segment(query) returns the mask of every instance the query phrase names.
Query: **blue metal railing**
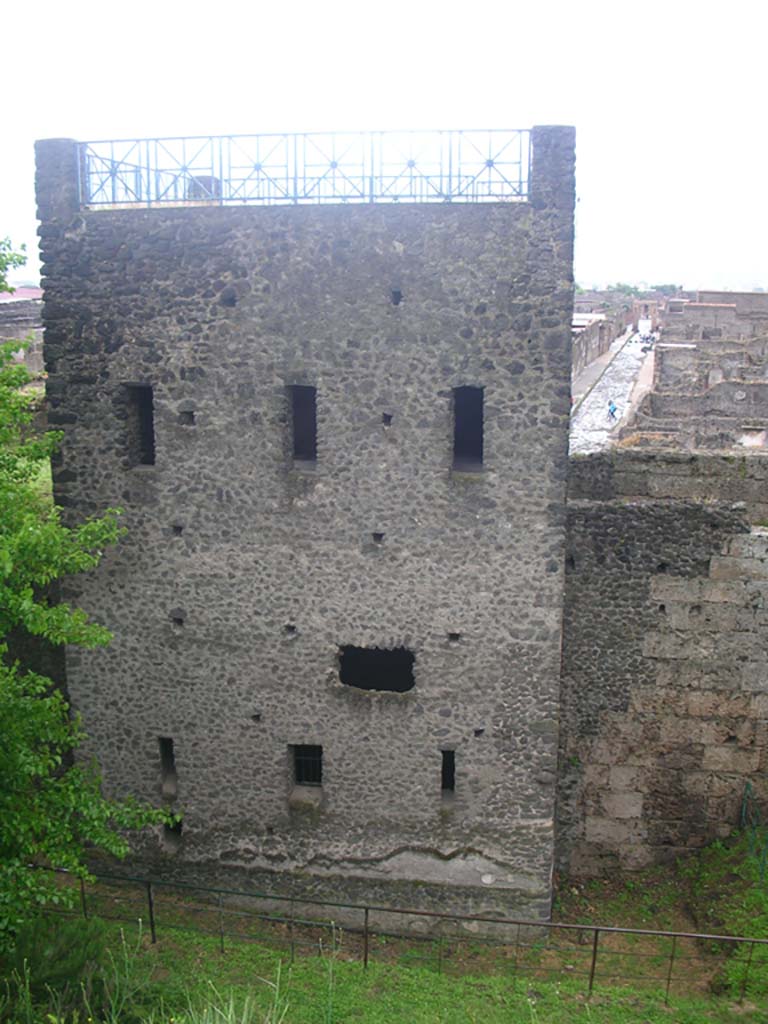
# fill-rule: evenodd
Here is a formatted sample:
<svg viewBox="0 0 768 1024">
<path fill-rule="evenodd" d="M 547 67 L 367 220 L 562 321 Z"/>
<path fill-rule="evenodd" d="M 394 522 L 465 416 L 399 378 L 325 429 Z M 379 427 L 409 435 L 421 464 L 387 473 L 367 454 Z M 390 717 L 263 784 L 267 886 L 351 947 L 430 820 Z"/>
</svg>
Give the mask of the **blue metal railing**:
<svg viewBox="0 0 768 1024">
<path fill-rule="evenodd" d="M 530 131 L 517 129 L 346 133 L 282 134 L 80 142 L 79 147 L 80 202 L 85 207 L 180 205 L 306 205 L 326 203 L 477 202 L 520 200 L 527 198 L 530 169 Z"/>
</svg>

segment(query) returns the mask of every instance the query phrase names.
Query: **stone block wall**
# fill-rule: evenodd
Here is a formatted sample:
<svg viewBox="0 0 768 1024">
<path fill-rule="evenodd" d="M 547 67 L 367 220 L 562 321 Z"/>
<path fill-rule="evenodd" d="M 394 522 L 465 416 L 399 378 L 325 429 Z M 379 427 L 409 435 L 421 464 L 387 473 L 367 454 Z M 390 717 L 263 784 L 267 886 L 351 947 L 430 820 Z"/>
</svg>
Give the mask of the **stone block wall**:
<svg viewBox="0 0 768 1024">
<path fill-rule="evenodd" d="M 547 915 L 552 870 L 569 403 L 573 219 L 573 134 L 571 129 L 534 129 L 531 193 L 526 203 L 80 211 L 76 191 L 76 146 L 69 139 L 38 143 L 38 194 L 45 279 L 45 346 L 51 425 L 66 431 L 55 472 L 56 497 L 74 518 L 121 505 L 128 536 L 91 576 L 74 581 L 67 593 L 115 632 L 108 650 L 67 653 L 68 685 L 111 793 L 165 800 L 159 739 L 173 740 L 176 806 L 185 814 L 180 844 L 149 837 L 138 854 L 157 873 L 232 879 L 258 888 L 479 912 Z M 406 692 L 365 691 L 340 682 L 339 657 L 343 645 L 412 651 L 415 685 Z M 484 457 L 481 472 L 452 471 L 453 388 L 484 388 Z M 292 460 L 290 386 L 317 389 L 317 460 L 312 466 Z M 140 464 L 130 387 L 152 387 L 154 464 Z M 296 786 L 292 747 L 322 747 L 322 786 Z M 455 752 L 455 789 L 446 791 L 441 752 Z"/>
<path fill-rule="evenodd" d="M 634 869 L 678 855 L 728 833 L 737 822 L 745 783 L 750 780 L 761 799 L 768 797 L 764 780 L 768 759 L 768 689 L 766 683 L 768 608 L 768 531 L 749 525 L 744 498 L 755 512 L 755 482 L 763 480 L 768 461 L 761 457 L 739 461 L 716 457 L 613 452 L 610 456 L 575 459 L 569 499 L 558 804 L 558 863 L 562 869 L 579 874 L 599 874 L 616 867 Z"/>
</svg>

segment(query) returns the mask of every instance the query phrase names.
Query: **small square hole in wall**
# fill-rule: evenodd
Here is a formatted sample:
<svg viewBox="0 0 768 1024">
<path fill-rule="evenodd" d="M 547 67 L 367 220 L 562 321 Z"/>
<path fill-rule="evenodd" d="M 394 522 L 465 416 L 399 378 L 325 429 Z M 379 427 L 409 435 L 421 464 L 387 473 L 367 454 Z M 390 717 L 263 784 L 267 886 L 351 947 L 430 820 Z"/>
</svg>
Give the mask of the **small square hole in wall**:
<svg viewBox="0 0 768 1024">
<path fill-rule="evenodd" d="M 257 723 L 261 722 L 261 713 L 257 712 L 258 713 L 253 713 L 250 717 L 253 722 Z"/>
<path fill-rule="evenodd" d="M 182 536 L 184 528 L 183 524 L 176 523 L 171 525 L 171 532 L 173 536 Z"/>
<path fill-rule="evenodd" d="M 391 294 L 391 298 L 392 304 L 396 306 L 400 304 L 402 300 L 403 296 L 401 289 L 392 289 Z"/>
<path fill-rule="evenodd" d="M 179 413 L 179 423 L 183 425 L 188 425 L 190 426 L 195 424 L 195 415 L 194 411 L 183 411 Z"/>
<path fill-rule="evenodd" d="M 485 734 L 485 729 L 483 728 L 478 728 L 474 729 L 474 736 L 476 737 L 480 737 Z"/>
<path fill-rule="evenodd" d="M 382 413 L 382 422 L 384 426 L 391 426 L 393 418 L 392 414 L 386 413 Z"/>
<path fill-rule="evenodd" d="M 383 543 L 385 535 L 383 532 L 373 532 L 372 537 L 373 543 L 379 545 Z"/>
<path fill-rule="evenodd" d="M 295 637 L 298 632 L 296 624 L 286 624 L 283 629 L 284 635 L 291 637 Z"/>
<path fill-rule="evenodd" d="M 452 632 L 447 634 L 449 643 L 454 644 L 458 644 L 461 638 L 461 634 L 456 632 Z"/>
<path fill-rule="evenodd" d="M 183 627 L 185 620 L 185 610 L 178 608 L 170 610 L 169 617 L 173 626 L 179 628 Z"/>
</svg>

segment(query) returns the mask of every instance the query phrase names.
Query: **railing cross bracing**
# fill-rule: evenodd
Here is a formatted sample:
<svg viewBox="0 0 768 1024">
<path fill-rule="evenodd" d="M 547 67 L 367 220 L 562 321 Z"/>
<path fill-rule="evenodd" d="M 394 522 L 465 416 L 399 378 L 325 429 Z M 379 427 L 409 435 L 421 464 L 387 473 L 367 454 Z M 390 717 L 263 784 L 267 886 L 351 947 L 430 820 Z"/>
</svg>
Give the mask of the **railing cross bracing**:
<svg viewBox="0 0 768 1024">
<path fill-rule="evenodd" d="M 527 199 L 531 156 L 530 131 L 517 129 L 280 134 L 80 142 L 79 147 L 80 204 L 86 208 L 171 205 L 308 205 L 328 203 L 431 203 L 509 201 Z"/>
</svg>

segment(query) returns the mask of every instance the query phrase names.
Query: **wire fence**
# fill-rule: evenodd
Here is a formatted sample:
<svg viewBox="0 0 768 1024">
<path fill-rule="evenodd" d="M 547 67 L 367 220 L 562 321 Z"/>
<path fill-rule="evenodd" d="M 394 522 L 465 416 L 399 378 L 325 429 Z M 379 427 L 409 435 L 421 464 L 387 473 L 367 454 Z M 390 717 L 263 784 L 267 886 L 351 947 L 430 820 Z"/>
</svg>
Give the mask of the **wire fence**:
<svg viewBox="0 0 768 1024">
<path fill-rule="evenodd" d="M 697 990 L 705 994 L 728 964 L 730 992 L 743 1002 L 757 959 L 763 967 L 768 959 L 768 940 L 747 937 L 522 920 L 433 912 L 412 908 L 329 902 L 300 895 L 290 896 L 214 888 L 136 877 L 100 874 L 87 884 L 62 872 L 64 885 L 79 885 L 79 908 L 68 912 L 146 927 L 153 943 L 180 929 L 215 937 L 223 954 L 230 942 L 256 942 L 280 951 L 292 962 L 299 955 L 331 955 L 360 962 L 365 969 L 373 962 L 425 965 L 440 973 L 510 974 L 538 978 L 569 976 L 583 979 L 585 993 L 590 997 L 597 986 L 624 983 L 661 989 L 667 1002 L 671 993 Z"/>
</svg>

